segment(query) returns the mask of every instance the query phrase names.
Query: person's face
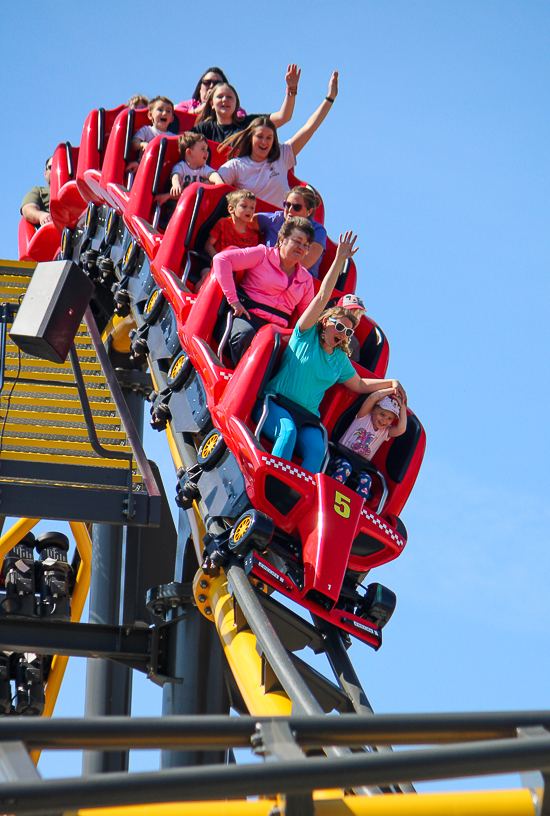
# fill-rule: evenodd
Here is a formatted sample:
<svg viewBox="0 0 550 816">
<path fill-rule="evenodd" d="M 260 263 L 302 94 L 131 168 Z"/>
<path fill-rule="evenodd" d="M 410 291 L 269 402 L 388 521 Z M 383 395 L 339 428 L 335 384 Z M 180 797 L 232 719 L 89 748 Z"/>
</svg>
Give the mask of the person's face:
<svg viewBox="0 0 550 816">
<path fill-rule="evenodd" d="M 256 205 L 256 200 L 248 198 L 241 198 L 234 207 L 232 205 L 228 208 L 231 215 L 233 215 L 238 218 L 247 223 L 250 223 L 254 217 Z"/>
<path fill-rule="evenodd" d="M 338 347 L 343 340 L 347 339 L 344 331 L 338 331 L 334 323 L 329 320 L 329 318 L 325 318 L 323 321 L 323 342 L 325 346 L 332 349 Z M 347 328 L 354 329 L 353 325 L 350 319 L 346 317 L 338 317 L 337 320 Z"/>
<path fill-rule="evenodd" d="M 220 118 L 229 118 L 233 116 L 236 108 L 236 97 L 232 90 L 227 85 L 223 85 L 215 90 L 212 100 L 212 107 L 219 121 Z"/>
<path fill-rule="evenodd" d="M 170 104 L 158 100 L 154 105 L 152 110 L 149 113 L 149 117 L 154 127 L 161 131 L 166 131 L 174 118 L 173 110 Z"/>
<path fill-rule="evenodd" d="M 289 237 L 283 239 L 279 247 L 281 259 L 286 263 L 301 263 L 306 255 L 310 245 L 306 234 L 298 229 L 294 229 Z"/>
<path fill-rule="evenodd" d="M 48 186 L 50 186 L 51 178 L 52 163 L 52 159 L 49 159 L 45 168 L 44 174 Z"/>
<path fill-rule="evenodd" d="M 297 193 L 289 193 L 284 203 L 284 214 L 285 220 L 292 217 L 309 217 L 313 211 L 312 209 L 307 209 L 303 197 Z"/>
<path fill-rule="evenodd" d="M 252 135 L 252 147 L 251 156 L 252 160 L 257 162 L 266 160 L 272 148 L 274 139 L 273 131 L 269 127 L 263 126 L 255 128 Z"/>
<path fill-rule="evenodd" d="M 200 92 L 200 96 L 201 102 L 205 102 L 209 92 L 213 86 L 220 82 L 223 82 L 223 78 L 218 74 L 214 72 L 207 72 L 207 74 L 203 77 L 201 81 Z"/>
<path fill-rule="evenodd" d="M 371 412 L 371 418 L 373 426 L 375 430 L 383 429 L 391 425 L 396 416 L 393 412 L 387 410 L 382 408 L 377 404 Z"/>
<path fill-rule="evenodd" d="M 202 167 L 206 164 L 208 157 L 208 146 L 206 141 L 202 140 L 197 142 L 190 148 L 185 151 L 185 159 L 187 164 L 193 169 Z"/>
</svg>

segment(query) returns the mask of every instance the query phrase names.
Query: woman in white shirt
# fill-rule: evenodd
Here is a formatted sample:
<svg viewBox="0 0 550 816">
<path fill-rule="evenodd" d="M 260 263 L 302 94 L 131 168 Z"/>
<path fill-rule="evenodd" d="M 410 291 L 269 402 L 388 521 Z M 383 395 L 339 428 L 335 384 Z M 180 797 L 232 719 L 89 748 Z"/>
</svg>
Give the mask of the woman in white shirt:
<svg viewBox="0 0 550 816">
<path fill-rule="evenodd" d="M 226 139 L 221 146 L 230 147 L 229 159 L 210 179 L 217 184 L 225 183 L 237 188 L 251 190 L 260 199 L 280 208 L 281 203 L 289 189 L 287 173 L 296 163 L 296 156 L 307 143 L 326 117 L 338 92 L 338 72 L 334 72 L 330 79 L 327 96 L 301 129 L 292 138 L 280 145 L 277 136 L 277 131 L 272 121 L 266 116 L 257 117 L 245 130 Z"/>
</svg>

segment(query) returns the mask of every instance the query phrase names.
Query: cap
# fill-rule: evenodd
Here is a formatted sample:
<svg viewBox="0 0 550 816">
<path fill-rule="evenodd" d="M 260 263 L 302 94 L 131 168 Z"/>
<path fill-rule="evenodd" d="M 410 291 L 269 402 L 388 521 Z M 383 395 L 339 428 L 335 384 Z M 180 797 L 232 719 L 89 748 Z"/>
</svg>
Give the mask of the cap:
<svg viewBox="0 0 550 816">
<path fill-rule="evenodd" d="M 346 294 L 339 299 L 337 303 L 337 307 L 342 307 L 350 310 L 357 309 L 364 310 L 362 311 L 366 312 L 366 308 L 361 298 L 354 294 Z"/>
<path fill-rule="evenodd" d="M 400 414 L 401 407 L 396 399 L 386 396 L 377 404 L 382 408 L 392 412 L 399 416 Z"/>
</svg>

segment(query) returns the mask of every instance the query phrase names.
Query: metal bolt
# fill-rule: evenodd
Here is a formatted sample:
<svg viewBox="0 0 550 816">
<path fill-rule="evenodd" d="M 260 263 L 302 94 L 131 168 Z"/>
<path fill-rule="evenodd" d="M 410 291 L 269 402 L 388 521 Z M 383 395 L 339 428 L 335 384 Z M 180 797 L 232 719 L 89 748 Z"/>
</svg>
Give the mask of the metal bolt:
<svg viewBox="0 0 550 816">
<path fill-rule="evenodd" d="M 207 599 L 205 595 L 201 594 L 198 597 L 198 601 L 201 603 L 205 603 Z"/>
<path fill-rule="evenodd" d="M 199 583 L 199 586 L 204 589 L 208 588 L 208 584 L 207 580 L 203 579 L 201 579 Z"/>
<path fill-rule="evenodd" d="M 205 607 L 205 609 L 204 611 L 206 615 L 211 615 L 212 613 L 212 611 L 210 607 Z"/>
</svg>

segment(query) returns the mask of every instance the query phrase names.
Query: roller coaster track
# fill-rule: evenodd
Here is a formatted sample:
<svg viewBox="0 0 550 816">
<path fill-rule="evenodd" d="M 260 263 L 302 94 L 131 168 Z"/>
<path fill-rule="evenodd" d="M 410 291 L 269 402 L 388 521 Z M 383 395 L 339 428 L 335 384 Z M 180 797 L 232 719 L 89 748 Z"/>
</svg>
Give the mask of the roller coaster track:
<svg viewBox="0 0 550 816">
<path fill-rule="evenodd" d="M 130 191 L 124 177 L 102 175 L 96 148 L 105 169 L 116 134 L 133 133 L 133 118 L 122 129 L 121 111 L 90 114 L 80 150 L 61 144 L 55 154 L 52 212 L 60 240 L 32 237 L 23 263 L 5 262 L 0 272 L 3 325 L 2 446 L 0 453 L 1 513 L 21 518 L 0 540 L 0 558 L 12 552 L 40 517 L 69 520 L 78 550 L 70 620 L 27 621 L 17 614 L 0 617 L 0 648 L 55 657 L 47 678 L 45 711 L 42 719 L 8 716 L 0 721 L 0 809 L 9 813 L 188 814 L 274 814 L 548 813 L 542 778 L 527 779 L 522 790 L 459 794 L 417 794 L 412 782 L 493 773 L 538 771 L 550 765 L 550 713 L 540 712 L 476 715 L 376 716 L 346 651 L 350 632 L 362 638 L 360 629 L 333 623 L 321 603 L 311 623 L 281 602 L 268 577 L 281 575 L 284 547 L 276 537 L 267 553 L 232 550 L 225 545 L 233 523 L 250 505 L 234 452 L 225 449 L 213 468 L 201 466 L 201 444 L 214 426 L 200 379 L 208 367 L 230 380 L 221 353 L 207 352 L 200 372 L 181 354 L 182 322 L 195 298 L 182 265 L 172 269 L 158 262 L 167 234 L 157 230 L 154 197 L 168 164 L 166 139 L 152 145 Z M 143 616 L 101 625 L 78 623 L 89 585 L 92 545 L 88 525 L 97 523 L 159 530 L 168 539 L 159 508 L 166 502 L 156 469 L 147 461 L 118 383 L 142 377 L 147 369 L 152 379 L 152 425 L 166 434 L 177 475 L 180 527 L 177 544 L 165 554 L 175 580 L 154 586 L 151 566 L 147 606 L 154 624 L 147 629 Z M 105 658 L 144 672 L 157 683 L 180 683 L 188 668 L 181 662 L 200 646 L 190 632 L 215 631 L 210 667 L 225 678 L 225 707 L 209 716 L 200 705 L 195 715 L 142 720 L 125 718 L 50 721 L 68 657 L 73 654 Z M 96 283 L 94 298 L 76 337 L 76 360 L 60 366 L 25 355 L 5 337 L 15 313 L 38 261 L 44 262 L 36 274 L 47 274 L 47 262 L 56 258 L 77 263 Z M 75 780 L 41 780 L 32 761 L 45 748 L 120 751 L 146 746 L 223 759 L 196 767 L 166 767 L 154 774 L 114 773 Z M 182 201 L 175 214 L 182 246 L 187 250 L 203 195 L 198 184 L 187 193 L 187 222 Z M 326 655 L 335 680 L 329 681 L 295 653 L 307 648 Z M 232 750 L 249 745 L 264 763 L 231 764 Z M 396 540 L 401 527 L 389 515 L 386 528 Z M 377 636 L 365 641 L 378 648 L 381 642 L 377 624 L 369 622 Z M 125 454 L 127 460 L 102 458 L 102 450 Z M 87 390 L 92 419 L 80 407 Z M 432 746 L 393 752 L 392 745 Z M 173 382 L 183 368 L 185 387 Z M 223 390 L 214 384 L 214 404 Z M 229 704 L 241 716 L 229 718 Z M 255 557 L 264 572 L 254 572 Z"/>
</svg>

